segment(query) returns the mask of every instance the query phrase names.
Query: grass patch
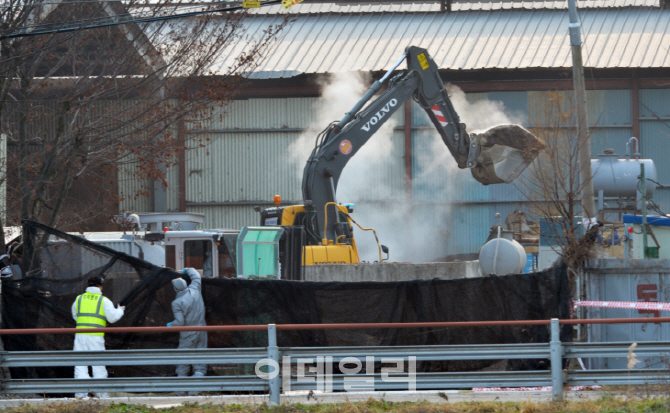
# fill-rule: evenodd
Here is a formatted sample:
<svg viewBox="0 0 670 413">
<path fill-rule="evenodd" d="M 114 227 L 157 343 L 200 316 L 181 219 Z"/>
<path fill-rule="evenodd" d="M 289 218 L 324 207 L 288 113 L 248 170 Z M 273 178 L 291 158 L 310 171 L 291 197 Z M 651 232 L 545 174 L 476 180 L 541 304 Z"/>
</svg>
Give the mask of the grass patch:
<svg viewBox="0 0 670 413">
<path fill-rule="evenodd" d="M 555 403 L 536 403 L 529 400 L 522 402 L 466 402 L 450 404 L 446 403 L 442 404 L 423 402 L 414 403 L 408 402 L 397 403 L 372 400 L 359 403 L 342 403 L 306 405 L 300 404 L 285 404 L 280 407 L 236 405 L 186 404 L 181 406 L 166 408 L 156 408 L 143 405 L 115 404 L 108 405 L 92 402 L 55 403 L 41 406 L 25 406 L 9 408 L 1 411 L 8 413 L 157 413 L 298 413 L 445 413 L 670 413 L 670 398 L 664 398 L 637 400 L 628 400 L 607 396 L 595 401 L 575 401 Z"/>
</svg>

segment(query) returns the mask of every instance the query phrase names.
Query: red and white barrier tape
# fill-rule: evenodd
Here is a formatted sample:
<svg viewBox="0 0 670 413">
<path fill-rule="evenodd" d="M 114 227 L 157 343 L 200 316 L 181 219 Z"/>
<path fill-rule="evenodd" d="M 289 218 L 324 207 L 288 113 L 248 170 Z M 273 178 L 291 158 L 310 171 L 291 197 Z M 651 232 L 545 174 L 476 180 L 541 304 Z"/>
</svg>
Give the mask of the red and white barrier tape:
<svg viewBox="0 0 670 413">
<path fill-rule="evenodd" d="M 628 309 L 643 310 L 670 311 L 670 303 L 648 302 L 636 302 L 592 301 L 575 301 L 573 303 L 575 307 L 594 307 L 609 308 Z"/>
<path fill-rule="evenodd" d="M 490 388 L 473 388 L 472 391 L 475 392 L 486 392 L 509 391 L 551 391 L 553 386 L 543 386 L 541 387 L 530 387 L 508 388 L 496 388 L 498 387 Z M 565 390 L 570 391 L 593 390 L 598 390 L 602 387 L 598 385 L 593 385 L 591 386 L 571 386 L 565 387 Z"/>
</svg>

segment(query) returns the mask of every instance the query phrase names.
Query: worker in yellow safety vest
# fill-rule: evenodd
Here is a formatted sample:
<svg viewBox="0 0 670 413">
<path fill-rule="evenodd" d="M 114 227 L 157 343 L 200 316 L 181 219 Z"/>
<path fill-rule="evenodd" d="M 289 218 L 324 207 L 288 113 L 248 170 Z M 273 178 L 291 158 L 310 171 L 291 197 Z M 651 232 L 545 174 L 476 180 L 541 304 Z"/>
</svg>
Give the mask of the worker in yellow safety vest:
<svg viewBox="0 0 670 413">
<path fill-rule="evenodd" d="M 110 300 L 102 295 L 103 278 L 99 275 L 88 278 L 88 286 L 85 292 L 77 297 L 72 306 L 71 312 L 76 324 L 76 329 L 81 329 L 81 333 L 75 334 L 74 351 L 105 351 L 104 332 L 82 332 L 89 328 L 105 328 L 108 322 L 113 323 L 117 321 L 123 316 L 125 307 L 119 305 L 117 309 Z M 90 379 L 89 366 L 76 366 L 74 372 L 75 379 Z M 92 366 L 92 377 L 97 378 L 107 378 L 108 374 L 105 366 Z M 76 399 L 88 399 L 88 393 L 76 393 Z M 108 393 L 95 393 L 99 398 L 109 398 Z"/>
</svg>

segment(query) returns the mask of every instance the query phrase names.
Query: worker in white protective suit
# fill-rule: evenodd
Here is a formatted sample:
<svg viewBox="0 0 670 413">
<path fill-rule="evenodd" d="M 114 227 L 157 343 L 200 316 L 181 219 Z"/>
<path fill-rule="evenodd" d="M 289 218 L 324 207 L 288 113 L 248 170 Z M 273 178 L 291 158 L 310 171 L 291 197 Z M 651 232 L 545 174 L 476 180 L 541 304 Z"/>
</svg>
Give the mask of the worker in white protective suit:
<svg viewBox="0 0 670 413">
<path fill-rule="evenodd" d="M 113 323 L 119 320 L 124 314 L 125 307 L 119 305 L 117 309 L 110 300 L 102 295 L 102 288 L 103 278 L 99 276 L 93 276 L 88 279 L 88 286 L 84 294 L 79 295 L 71 307 L 72 316 L 76 322 L 76 328 L 83 330 L 93 328 L 105 328 L 108 322 Z M 85 333 L 75 333 L 74 351 L 105 351 L 104 333 L 100 332 Z M 76 366 L 74 372 L 75 379 L 90 379 L 89 372 L 89 366 Z M 105 366 L 92 366 L 92 374 L 94 378 L 107 378 L 108 374 Z M 88 393 L 76 393 L 76 399 L 88 399 Z M 106 393 L 96 393 L 97 397 L 106 398 L 110 396 Z"/>
<path fill-rule="evenodd" d="M 169 327 L 182 326 L 206 326 L 205 317 L 205 307 L 201 292 L 201 288 L 202 282 L 200 274 L 193 268 L 186 268 L 181 272 L 190 278 L 191 282 L 189 286 L 182 277 L 172 280 L 173 287 L 177 294 L 175 299 L 172 303 L 172 309 L 175 319 L 166 325 Z M 207 331 L 181 331 L 178 349 L 190 349 L 207 348 Z M 205 377 L 207 365 L 203 364 L 197 364 L 192 366 L 194 371 L 193 377 Z M 177 375 L 181 377 L 189 376 L 191 365 L 178 365 L 176 368 Z M 177 397 L 184 394 L 181 392 L 176 392 Z M 189 392 L 189 395 L 197 395 L 197 392 Z"/>
</svg>

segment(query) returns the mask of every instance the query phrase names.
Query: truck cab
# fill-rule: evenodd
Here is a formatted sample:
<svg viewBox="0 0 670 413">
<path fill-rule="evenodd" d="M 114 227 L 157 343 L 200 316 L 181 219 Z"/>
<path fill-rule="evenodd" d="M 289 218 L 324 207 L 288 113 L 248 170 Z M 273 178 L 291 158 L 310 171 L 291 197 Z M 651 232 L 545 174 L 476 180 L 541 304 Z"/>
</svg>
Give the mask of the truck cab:
<svg viewBox="0 0 670 413">
<path fill-rule="evenodd" d="M 240 230 L 209 230 L 169 231 L 163 232 L 163 241 L 165 245 L 165 261 L 164 265 L 179 271 L 185 268 L 195 268 L 204 278 L 237 278 L 236 264 L 236 244 Z M 146 235 L 151 239 L 151 234 Z"/>
</svg>

